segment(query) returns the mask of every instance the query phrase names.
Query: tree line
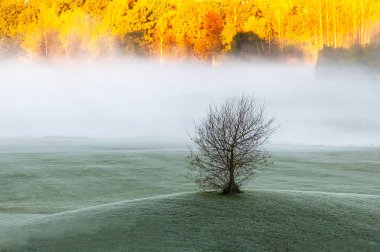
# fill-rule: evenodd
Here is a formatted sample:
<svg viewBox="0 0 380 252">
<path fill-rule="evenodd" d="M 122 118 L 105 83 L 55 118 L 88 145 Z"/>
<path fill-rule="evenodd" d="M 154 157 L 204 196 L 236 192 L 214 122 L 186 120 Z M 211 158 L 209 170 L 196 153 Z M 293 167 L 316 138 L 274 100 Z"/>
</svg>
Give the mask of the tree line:
<svg viewBox="0 0 380 252">
<path fill-rule="evenodd" d="M 306 60 L 315 61 L 319 50 L 325 47 L 346 48 L 356 45 L 367 45 L 377 40 L 380 17 L 380 0 L 199 0 L 0 0 L 0 47 L 3 55 L 9 53 L 34 57 L 55 57 L 96 56 L 114 54 L 134 54 L 151 57 L 178 59 L 196 58 L 203 60 L 219 60 L 227 55 L 234 53 L 241 56 L 249 55 L 254 47 L 264 55 L 279 57 L 302 54 Z M 251 46 L 249 50 L 241 44 Z"/>
</svg>

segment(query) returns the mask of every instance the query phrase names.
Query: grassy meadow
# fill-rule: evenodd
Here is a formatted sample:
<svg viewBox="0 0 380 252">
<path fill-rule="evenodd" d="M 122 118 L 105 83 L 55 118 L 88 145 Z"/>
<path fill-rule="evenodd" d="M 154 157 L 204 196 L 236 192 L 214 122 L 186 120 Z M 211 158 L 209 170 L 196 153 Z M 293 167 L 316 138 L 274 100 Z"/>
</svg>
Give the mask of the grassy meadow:
<svg viewBox="0 0 380 252">
<path fill-rule="evenodd" d="M 267 146 L 273 155 L 273 164 L 268 168 L 258 171 L 253 182 L 242 187 L 244 194 L 224 196 L 211 192 L 199 192 L 193 183 L 185 178 L 187 149 L 185 144 L 180 141 L 157 142 L 145 139 L 137 140 L 111 140 L 68 138 L 12 138 L 0 141 L 0 251 L 233 251 L 380 251 L 380 148 L 302 146 Z"/>
</svg>

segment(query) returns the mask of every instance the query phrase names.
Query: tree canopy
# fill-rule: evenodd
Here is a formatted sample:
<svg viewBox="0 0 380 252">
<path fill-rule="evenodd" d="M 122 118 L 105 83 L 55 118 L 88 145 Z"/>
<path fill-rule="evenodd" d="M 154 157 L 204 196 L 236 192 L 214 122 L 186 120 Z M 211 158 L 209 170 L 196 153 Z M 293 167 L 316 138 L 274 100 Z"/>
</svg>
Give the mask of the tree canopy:
<svg viewBox="0 0 380 252">
<path fill-rule="evenodd" d="M 274 54 L 281 58 L 288 47 L 302 51 L 307 60 L 316 60 L 318 51 L 325 47 L 339 47 L 348 48 L 355 44 L 366 45 L 376 41 L 380 25 L 380 0 L 250 0 L 244 1 L 234 0 L 81 0 L 0 0 L 0 47 L 3 52 L 9 52 L 32 56 L 49 57 L 96 56 L 106 54 L 141 52 L 151 57 L 182 59 L 187 58 L 195 58 L 203 60 L 217 60 L 233 48 L 234 38 L 240 34 L 257 34 L 256 42 L 261 41 L 266 54 Z M 275 47 L 279 50 L 270 50 Z"/>
</svg>

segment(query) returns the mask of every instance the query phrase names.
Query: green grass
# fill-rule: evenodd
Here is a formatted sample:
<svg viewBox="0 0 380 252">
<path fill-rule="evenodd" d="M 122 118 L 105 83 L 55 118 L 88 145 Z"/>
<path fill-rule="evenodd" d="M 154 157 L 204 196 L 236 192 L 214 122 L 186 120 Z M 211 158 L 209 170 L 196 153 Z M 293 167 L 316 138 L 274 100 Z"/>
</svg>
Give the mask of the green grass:
<svg viewBox="0 0 380 252">
<path fill-rule="evenodd" d="M 380 197 L 364 195 L 265 190 L 257 190 L 238 195 L 225 197 L 214 193 L 188 193 L 117 203 L 57 214 L 46 217 L 33 219 L 19 223 L 6 231 L 8 239 L 2 239 L 3 250 L 22 251 L 122 251 L 200 251 L 245 251 L 249 250 L 298 251 L 304 250 L 355 251 L 363 250 L 376 252 L 380 247 Z"/>
<path fill-rule="evenodd" d="M 277 146 L 271 148 L 274 164 L 266 169 L 258 172 L 254 181 L 244 186 L 245 194 L 224 197 L 215 193 L 197 193 L 195 185 L 185 179 L 187 149 L 175 144 L 138 144 L 125 141 L 111 141 L 83 139 L 10 139 L 0 142 L 0 251 L 150 251 L 210 251 L 283 250 L 298 251 L 380 251 L 380 148 L 350 148 Z"/>
</svg>

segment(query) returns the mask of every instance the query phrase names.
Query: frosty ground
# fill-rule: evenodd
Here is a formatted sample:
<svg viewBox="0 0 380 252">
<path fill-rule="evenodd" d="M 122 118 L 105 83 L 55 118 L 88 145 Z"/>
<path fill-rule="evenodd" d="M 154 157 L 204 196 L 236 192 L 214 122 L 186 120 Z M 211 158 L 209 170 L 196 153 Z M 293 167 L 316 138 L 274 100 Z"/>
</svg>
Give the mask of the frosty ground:
<svg viewBox="0 0 380 252">
<path fill-rule="evenodd" d="M 143 139 L 123 139 L 113 140 L 62 138 L 20 138 L 16 139 L 2 139 L 0 148 L 0 251 L 90 251 L 125 250 L 161 251 L 196 250 L 218 251 L 245 250 L 318 250 L 345 251 L 350 250 L 379 251 L 380 244 L 380 148 L 302 146 L 267 146 L 273 154 L 273 165 L 258 172 L 254 181 L 244 186 L 245 194 L 224 197 L 215 193 L 198 191 L 193 183 L 185 178 L 187 149 L 182 141 L 159 142 Z"/>
</svg>

